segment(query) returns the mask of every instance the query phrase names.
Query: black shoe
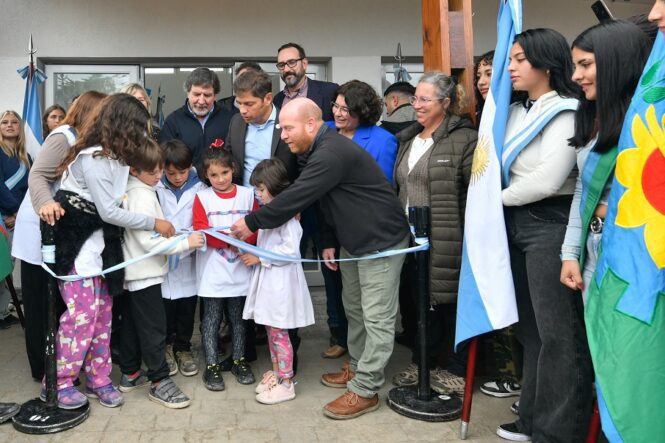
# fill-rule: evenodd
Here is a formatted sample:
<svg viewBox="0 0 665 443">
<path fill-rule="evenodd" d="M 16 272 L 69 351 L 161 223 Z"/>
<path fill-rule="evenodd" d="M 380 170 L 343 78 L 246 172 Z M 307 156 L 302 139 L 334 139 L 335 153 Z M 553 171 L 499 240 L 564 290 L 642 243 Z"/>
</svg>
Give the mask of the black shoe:
<svg viewBox="0 0 665 443">
<path fill-rule="evenodd" d="M 520 431 L 518 427 L 516 422 L 512 422 L 514 423 L 503 424 L 498 427 L 496 432 L 498 436 L 502 438 L 510 441 L 514 441 L 525 442 L 531 441 L 531 436 Z"/>
<path fill-rule="evenodd" d="M 5 422 L 14 416 L 18 413 L 20 409 L 20 405 L 13 403 L 0 403 L 0 424 Z"/>
<path fill-rule="evenodd" d="M 219 364 L 214 364 L 212 365 L 207 365 L 204 372 L 203 377 L 204 385 L 208 390 L 213 391 L 223 391 L 225 388 L 225 384 L 223 378 L 221 369 Z"/>
<path fill-rule="evenodd" d="M 233 367 L 234 363 L 232 355 L 230 355 L 220 363 L 219 364 L 220 370 L 224 372 L 226 372 L 231 371 L 232 367 Z"/>
<path fill-rule="evenodd" d="M 234 364 L 231 369 L 231 373 L 235 376 L 238 383 L 243 384 L 251 384 L 255 383 L 255 378 L 252 372 L 250 365 L 246 362 L 244 358 L 240 358 L 242 359 L 234 361 Z"/>
<path fill-rule="evenodd" d="M 18 318 L 17 318 L 12 315 L 9 315 L 3 319 L 0 319 L 0 329 L 7 329 L 11 327 L 13 325 L 19 323 L 19 322 Z"/>
</svg>

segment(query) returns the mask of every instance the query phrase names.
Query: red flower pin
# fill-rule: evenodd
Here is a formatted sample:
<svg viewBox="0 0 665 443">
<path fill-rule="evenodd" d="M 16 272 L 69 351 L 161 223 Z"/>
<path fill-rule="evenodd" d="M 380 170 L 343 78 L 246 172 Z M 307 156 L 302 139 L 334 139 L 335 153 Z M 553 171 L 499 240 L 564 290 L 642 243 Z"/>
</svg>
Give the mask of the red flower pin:
<svg viewBox="0 0 665 443">
<path fill-rule="evenodd" d="M 209 149 L 216 148 L 220 148 L 224 145 L 224 141 L 222 139 L 218 138 L 216 139 L 215 139 L 213 143 L 210 144 Z"/>
</svg>

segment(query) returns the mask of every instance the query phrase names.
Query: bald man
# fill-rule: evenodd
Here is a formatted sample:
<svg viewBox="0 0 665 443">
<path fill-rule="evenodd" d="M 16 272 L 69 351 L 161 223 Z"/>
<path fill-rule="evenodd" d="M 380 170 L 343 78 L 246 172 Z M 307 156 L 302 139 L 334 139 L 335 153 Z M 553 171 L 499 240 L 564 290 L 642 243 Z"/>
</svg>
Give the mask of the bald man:
<svg viewBox="0 0 665 443">
<path fill-rule="evenodd" d="M 409 229 L 405 215 L 394 192 L 374 159 L 356 144 L 322 123 L 321 111 L 313 101 L 305 98 L 297 98 L 285 105 L 279 116 L 282 138 L 294 154 L 310 153 L 308 160 L 297 181 L 268 204 L 235 223 L 230 230 L 239 238 L 244 239 L 257 230 L 276 228 L 318 200 L 321 211 L 321 228 L 322 257 L 327 260 L 334 259 L 336 239 L 341 246 L 340 258 L 360 257 L 382 251 L 408 247 Z M 385 382 L 384 370 L 393 350 L 400 270 L 404 259 L 403 255 L 384 258 L 340 263 L 343 285 L 343 302 L 348 320 L 348 348 L 351 362 L 339 372 L 323 375 L 321 380 L 324 385 L 339 388 L 346 388 L 348 392 L 324 406 L 324 414 L 335 419 L 353 418 L 378 408 L 378 391 Z M 334 270 L 339 265 L 329 260 L 325 265 Z"/>
</svg>

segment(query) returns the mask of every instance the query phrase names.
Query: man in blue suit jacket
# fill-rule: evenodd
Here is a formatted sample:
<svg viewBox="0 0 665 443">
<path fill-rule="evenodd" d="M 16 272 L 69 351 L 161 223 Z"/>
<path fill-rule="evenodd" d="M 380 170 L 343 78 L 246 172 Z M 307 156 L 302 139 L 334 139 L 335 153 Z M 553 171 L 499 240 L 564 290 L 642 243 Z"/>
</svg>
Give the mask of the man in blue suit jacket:
<svg viewBox="0 0 665 443">
<path fill-rule="evenodd" d="M 302 47 L 295 43 L 287 43 L 278 48 L 278 61 L 276 65 L 280 73 L 282 79 L 286 85 L 283 91 L 279 92 L 274 98 L 274 104 L 280 108 L 291 100 L 297 97 L 305 97 L 310 99 L 316 103 L 322 111 L 324 121 L 333 119 L 331 104 L 335 97 L 335 93 L 338 87 L 336 83 L 315 80 L 309 79 L 306 75 L 306 71 L 308 64 L 308 60 Z"/>
</svg>

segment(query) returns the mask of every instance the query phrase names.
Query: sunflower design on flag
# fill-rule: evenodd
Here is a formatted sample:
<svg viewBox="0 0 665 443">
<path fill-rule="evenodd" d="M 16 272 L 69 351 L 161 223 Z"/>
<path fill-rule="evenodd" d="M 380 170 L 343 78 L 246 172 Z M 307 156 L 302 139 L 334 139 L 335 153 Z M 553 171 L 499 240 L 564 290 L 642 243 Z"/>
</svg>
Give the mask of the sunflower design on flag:
<svg viewBox="0 0 665 443">
<path fill-rule="evenodd" d="M 632 123 L 632 134 L 636 147 L 623 150 L 617 158 L 616 173 L 616 179 L 628 189 L 619 200 L 616 220 L 616 224 L 624 228 L 637 228 L 644 225 L 644 241 L 650 256 L 658 268 L 665 268 L 665 132 L 663 128 L 665 124 L 665 114 L 660 122 L 657 117 L 655 107 L 650 104 L 645 114 L 646 123 L 638 114 L 634 116 Z"/>
</svg>

